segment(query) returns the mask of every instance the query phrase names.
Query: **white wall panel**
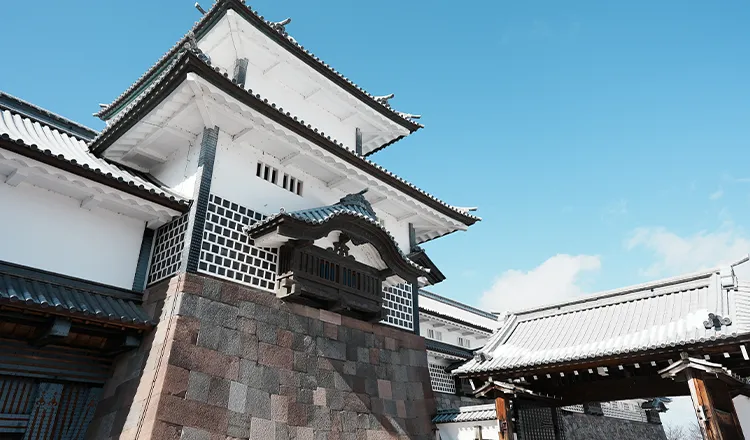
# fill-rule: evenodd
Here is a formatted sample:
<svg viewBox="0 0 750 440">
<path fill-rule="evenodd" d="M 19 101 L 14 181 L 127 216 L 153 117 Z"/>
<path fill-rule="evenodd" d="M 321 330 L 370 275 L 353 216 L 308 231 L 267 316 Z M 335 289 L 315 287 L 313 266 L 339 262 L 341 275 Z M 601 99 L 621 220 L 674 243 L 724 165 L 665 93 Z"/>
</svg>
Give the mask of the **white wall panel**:
<svg viewBox="0 0 750 440">
<path fill-rule="evenodd" d="M 0 203 L 4 208 L 0 220 L 0 260 L 20 264 L 125 288 L 132 286 L 145 224 L 140 221 L 108 211 L 95 208 L 91 211 L 80 208 L 80 201 L 21 182 L 16 188 L 0 183 Z"/>
</svg>

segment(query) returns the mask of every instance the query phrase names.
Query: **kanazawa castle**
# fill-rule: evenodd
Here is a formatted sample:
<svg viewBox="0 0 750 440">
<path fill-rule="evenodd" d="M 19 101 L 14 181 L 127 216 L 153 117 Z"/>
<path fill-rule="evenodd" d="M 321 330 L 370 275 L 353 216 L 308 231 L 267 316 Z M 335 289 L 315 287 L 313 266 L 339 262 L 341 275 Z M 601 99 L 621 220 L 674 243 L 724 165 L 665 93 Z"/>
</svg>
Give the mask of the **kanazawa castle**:
<svg viewBox="0 0 750 440">
<path fill-rule="evenodd" d="M 418 288 L 445 278 L 420 245 L 468 227 L 480 220 L 467 209 L 452 206 L 379 166 L 370 156 L 420 129 L 417 116 L 395 110 L 391 95 L 373 96 L 300 45 L 287 33 L 288 21 L 270 22 L 239 0 L 220 0 L 204 13 L 194 27 L 128 89 L 96 113 L 107 125 L 100 133 L 10 95 L 0 94 L 0 192 L 3 204 L 0 291 L 0 437 L 31 439 L 314 438 L 331 434 L 340 438 L 434 438 L 431 419 L 436 412 L 424 340 L 419 334 Z"/>
<path fill-rule="evenodd" d="M 450 440 L 488 436 L 557 439 L 602 428 L 582 416 L 608 415 L 590 400 L 639 398 L 663 378 L 699 381 L 719 410 L 701 422 L 704 430 L 722 416 L 739 427 L 730 398 L 749 389 L 736 373 L 747 369 L 749 289 L 732 275 L 710 273 L 564 305 L 511 315 L 507 320 L 421 289 L 446 278 L 421 245 L 478 223 L 474 210 L 448 204 L 378 165 L 372 155 L 422 128 L 416 115 L 398 111 L 393 94 L 372 95 L 308 51 L 289 34 L 291 20 L 269 21 L 239 0 L 217 0 L 181 40 L 119 96 L 95 113 L 107 126 L 99 132 L 0 91 L 0 235 L 0 438 L 13 440 L 80 439 L 196 440 L 265 439 Z M 673 349 L 632 347 L 643 360 L 604 350 L 577 353 L 576 340 L 607 345 L 606 334 L 591 333 L 583 310 L 617 309 L 620 336 L 641 330 L 627 318 L 630 304 L 639 301 L 649 313 L 660 300 L 700 288 L 705 296 L 686 295 L 673 315 L 676 326 L 698 336 L 685 342 L 664 339 Z M 610 408 L 610 418 L 634 423 L 642 438 L 661 438 L 657 399 L 646 402 L 649 414 L 633 402 Z M 619 394 L 603 392 L 616 376 Z M 683 392 L 688 388 L 672 384 L 657 391 Z M 702 343 L 688 353 L 673 345 Z M 648 320 L 644 332 L 665 324 Z M 547 347 L 553 331 L 559 346 Z M 590 313 L 601 323 L 610 315 Z M 704 370 L 725 380 L 712 382 Z"/>
</svg>

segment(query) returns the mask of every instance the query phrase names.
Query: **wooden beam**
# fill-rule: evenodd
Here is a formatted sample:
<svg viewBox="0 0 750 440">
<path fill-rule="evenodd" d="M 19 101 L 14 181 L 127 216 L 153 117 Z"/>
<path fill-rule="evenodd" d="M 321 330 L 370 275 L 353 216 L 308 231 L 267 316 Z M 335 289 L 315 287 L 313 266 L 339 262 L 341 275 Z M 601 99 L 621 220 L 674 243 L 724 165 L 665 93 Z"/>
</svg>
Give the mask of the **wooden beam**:
<svg viewBox="0 0 750 440">
<path fill-rule="evenodd" d="M 59 341 L 65 338 L 69 335 L 72 322 L 70 320 L 58 317 L 54 319 L 44 333 L 33 341 L 33 345 L 38 346 L 42 346 Z"/>
<path fill-rule="evenodd" d="M 512 411 L 510 399 L 506 397 L 499 397 L 495 399 L 496 413 L 499 427 L 498 440 L 512 440 L 515 438 L 513 426 Z"/>
<path fill-rule="evenodd" d="M 658 376 L 610 377 L 599 376 L 595 373 L 587 378 L 582 376 L 566 375 L 565 379 L 574 379 L 567 383 L 560 383 L 556 381 L 542 380 L 534 383 L 529 387 L 535 391 L 541 393 L 553 394 L 562 398 L 564 405 L 581 404 L 587 402 L 596 402 L 633 399 L 649 397 L 654 395 L 673 396 L 689 395 L 686 383 L 668 379 L 663 379 Z M 543 376 L 538 376 L 540 380 Z"/>
<path fill-rule="evenodd" d="M 720 440 L 721 438 L 717 427 L 712 426 L 712 422 L 716 420 L 709 420 L 711 401 L 705 388 L 705 384 L 702 379 L 695 377 L 692 371 L 688 370 L 686 374 L 692 402 L 698 421 L 701 432 L 704 440 Z"/>
<path fill-rule="evenodd" d="M 109 340 L 105 351 L 108 355 L 112 356 L 132 350 L 140 346 L 141 341 L 141 337 L 137 335 L 129 334 L 123 336 L 119 338 L 114 338 Z"/>
<path fill-rule="evenodd" d="M 728 387 L 721 381 L 714 379 L 707 379 L 698 372 L 687 368 L 686 375 L 693 405 L 704 440 L 739 440 L 744 438 Z"/>
</svg>

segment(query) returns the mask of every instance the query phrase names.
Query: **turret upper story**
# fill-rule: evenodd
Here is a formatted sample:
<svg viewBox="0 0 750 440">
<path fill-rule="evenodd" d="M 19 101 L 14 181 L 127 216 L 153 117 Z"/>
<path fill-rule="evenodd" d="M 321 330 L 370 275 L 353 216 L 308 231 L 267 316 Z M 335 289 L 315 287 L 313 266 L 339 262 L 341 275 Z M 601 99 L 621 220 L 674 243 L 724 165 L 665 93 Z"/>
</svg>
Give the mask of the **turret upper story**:
<svg viewBox="0 0 750 440">
<path fill-rule="evenodd" d="M 108 125 L 89 145 L 94 154 L 150 175 L 184 197 L 193 200 L 199 152 L 204 129 L 218 127 L 218 138 L 210 192 L 266 216 L 286 211 L 332 205 L 346 195 L 368 190 L 365 196 L 382 224 L 396 239 L 402 252 L 410 255 L 420 243 L 466 228 L 479 220 L 468 209 L 454 207 L 434 197 L 365 158 L 365 154 L 418 128 L 414 123 L 355 86 L 296 44 L 284 29 L 263 19 L 237 0 L 220 0 L 209 10 L 190 33 L 132 87 L 100 113 Z M 355 134 L 360 132 L 365 146 L 358 153 Z M 368 133 L 381 133 L 369 140 Z M 247 65 L 237 61 L 247 58 Z"/>
<path fill-rule="evenodd" d="M 109 124 L 99 133 L 12 97 L 4 101 L 0 133 L 0 175 L 5 182 L 3 201 L 21 208 L 4 215 L 1 225 L 7 245 L 2 260 L 123 287 L 143 288 L 182 271 L 210 274 L 284 295 L 309 294 L 328 282 L 342 299 L 335 306 L 359 311 L 367 319 L 377 319 L 382 307 L 398 325 L 412 330 L 418 323 L 410 286 L 433 284 L 445 278 L 418 245 L 469 226 L 480 220 L 467 209 L 451 206 L 368 160 L 363 149 L 352 147 L 300 115 L 322 113 L 318 101 L 296 102 L 285 108 L 252 89 L 252 81 L 284 82 L 290 65 L 296 74 L 317 75 L 322 89 L 313 96 L 326 97 L 331 83 L 358 100 L 348 121 L 379 121 L 411 130 L 419 127 L 350 83 L 332 79 L 332 71 L 309 54 L 287 47 L 276 56 L 292 56 L 257 79 L 251 68 L 230 74 L 222 57 L 221 22 L 231 29 L 244 20 L 266 37 L 265 45 L 292 43 L 284 31 L 265 21 L 236 0 L 219 0 L 188 37 L 111 106 L 101 112 Z M 313 258 L 315 266 L 298 265 L 301 258 Z M 401 132 L 395 130 L 384 139 L 397 139 Z M 362 137 L 370 130 L 352 126 Z M 347 303 L 363 296 L 369 303 Z M 382 298 L 380 283 L 390 293 Z"/>
<path fill-rule="evenodd" d="M 277 22 L 268 21 L 239 0 L 219 0 L 206 12 L 189 33 L 130 88 L 113 102 L 103 107 L 96 115 L 110 123 L 157 78 L 186 44 L 196 46 L 211 65 L 246 89 L 258 94 L 279 108 L 292 110 L 299 119 L 326 133 L 346 147 L 363 155 L 368 155 L 408 135 L 422 126 L 415 121 L 419 116 L 396 111 L 390 106 L 392 95 L 374 96 L 368 93 L 299 44 L 290 34 L 294 26 L 289 19 Z"/>
</svg>

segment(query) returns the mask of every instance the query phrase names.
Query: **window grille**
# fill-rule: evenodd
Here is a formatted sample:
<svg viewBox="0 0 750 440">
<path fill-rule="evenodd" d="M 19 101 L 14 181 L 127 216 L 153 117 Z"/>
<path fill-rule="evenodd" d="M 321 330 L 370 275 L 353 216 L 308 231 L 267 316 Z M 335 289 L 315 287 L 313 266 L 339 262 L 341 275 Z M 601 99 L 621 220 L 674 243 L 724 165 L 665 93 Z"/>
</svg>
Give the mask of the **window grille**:
<svg viewBox="0 0 750 440">
<path fill-rule="evenodd" d="M 465 348 L 470 348 L 470 340 L 462 337 L 458 337 L 458 345 Z"/>
<path fill-rule="evenodd" d="M 188 215 L 184 214 L 159 228 L 156 233 L 155 241 L 148 278 L 149 285 L 162 280 L 171 276 L 178 272 L 185 241 L 185 234 L 187 230 L 188 222 Z"/>
<path fill-rule="evenodd" d="M 614 402 L 605 402 L 601 403 L 603 413 L 605 417 L 609 417 L 642 422 L 648 422 L 645 411 L 631 402 L 626 402 L 616 401 Z"/>
<path fill-rule="evenodd" d="M 405 329 L 409 330 L 413 330 L 413 306 L 411 285 L 405 284 L 399 284 L 395 286 L 384 287 L 383 292 L 383 307 L 387 316 L 381 322 Z"/>
<path fill-rule="evenodd" d="M 554 419 L 557 409 L 519 402 L 517 405 L 517 419 L 516 426 L 519 440 L 549 440 L 564 439 L 564 432 L 559 432 L 556 436 Z"/>
<path fill-rule="evenodd" d="M 303 183 L 302 181 L 286 173 L 282 173 L 278 169 L 259 161 L 256 168 L 256 176 L 281 187 L 293 193 L 302 196 Z"/>
<path fill-rule="evenodd" d="M 427 332 L 427 336 L 430 340 L 431 339 L 439 341 L 442 341 L 442 332 L 434 330 L 435 329 L 428 329 Z"/>
<path fill-rule="evenodd" d="M 451 376 L 446 372 L 442 366 L 431 363 L 430 362 L 428 365 L 431 381 L 433 391 L 454 394 L 456 393 L 455 382 Z"/>
<path fill-rule="evenodd" d="M 209 199 L 198 271 L 243 284 L 271 291 L 275 291 L 275 282 L 277 267 L 278 249 L 256 247 L 243 230 L 245 226 L 251 225 L 265 218 L 262 214 L 254 211 L 211 193 Z"/>
</svg>

